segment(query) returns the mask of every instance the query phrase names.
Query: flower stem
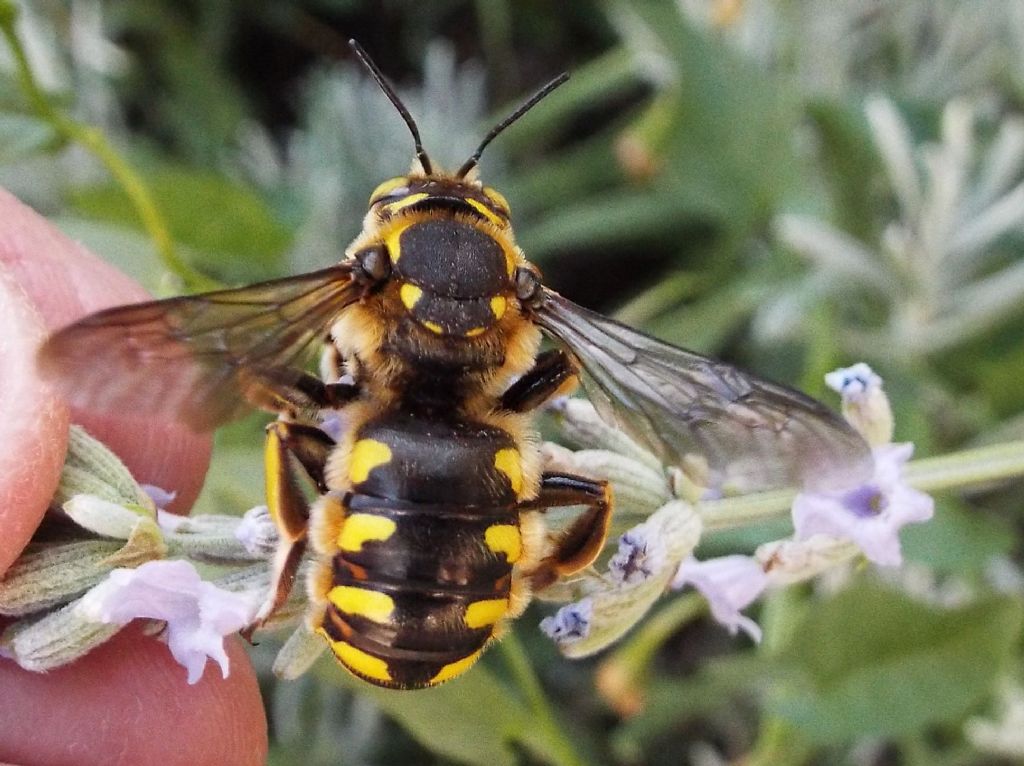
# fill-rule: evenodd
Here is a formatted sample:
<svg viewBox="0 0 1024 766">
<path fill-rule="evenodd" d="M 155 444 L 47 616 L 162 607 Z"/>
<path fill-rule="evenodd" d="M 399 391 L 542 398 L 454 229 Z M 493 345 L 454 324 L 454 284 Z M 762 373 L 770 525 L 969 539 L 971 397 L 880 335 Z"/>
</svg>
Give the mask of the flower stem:
<svg viewBox="0 0 1024 766">
<path fill-rule="evenodd" d="M 533 670 L 530 660 L 514 631 L 510 629 L 498 643 L 515 680 L 543 731 L 559 766 L 585 766 L 584 762 L 576 752 L 564 733 Z"/>
<path fill-rule="evenodd" d="M 907 464 L 906 481 L 916 489 L 927 492 L 955 489 L 1016 477 L 1024 476 L 1024 441 L 1015 441 L 965 450 L 944 455 L 917 460 Z M 796 494 L 796 490 L 774 490 L 729 498 L 699 502 L 695 507 L 706 528 L 711 530 L 763 522 L 787 517 Z"/>
<path fill-rule="evenodd" d="M 16 65 L 18 81 L 29 103 L 38 116 L 52 126 L 62 140 L 80 144 L 100 160 L 131 201 L 166 267 L 182 279 L 188 289 L 214 289 L 218 283 L 194 269 L 177 254 L 168 227 L 148 188 L 128 162 L 114 149 L 99 129 L 76 121 L 54 106 L 38 83 L 22 43 L 16 32 L 17 8 L 7 0 L 0 0 L 0 31 L 10 47 Z"/>
<path fill-rule="evenodd" d="M 986 446 L 914 461 L 907 466 L 906 475 L 908 482 L 917 489 L 929 492 L 980 484 L 1024 475 L 1024 440 Z"/>
</svg>

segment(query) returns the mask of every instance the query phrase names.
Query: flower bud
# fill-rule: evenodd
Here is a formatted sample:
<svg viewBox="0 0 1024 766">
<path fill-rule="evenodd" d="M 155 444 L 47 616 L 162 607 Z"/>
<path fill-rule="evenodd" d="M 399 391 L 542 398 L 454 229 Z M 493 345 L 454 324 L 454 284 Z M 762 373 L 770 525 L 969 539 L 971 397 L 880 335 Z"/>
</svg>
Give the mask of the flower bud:
<svg viewBox="0 0 1024 766">
<path fill-rule="evenodd" d="M 700 519 L 689 504 L 676 500 L 666 504 L 643 523 L 626 534 L 620 542 L 620 564 L 649 556 L 646 551 L 654 551 L 651 569 L 619 567 L 622 571 L 612 570 L 604 577 L 591 576 L 583 579 L 580 586 L 585 598 L 581 601 L 563 608 L 553 617 L 542 623 L 542 629 L 555 640 L 564 655 L 570 657 L 584 657 L 601 650 L 629 631 L 646 613 L 671 581 L 680 562 L 692 552 L 700 537 L 701 525 Z M 646 553 L 634 556 L 641 548 Z"/>
<path fill-rule="evenodd" d="M 542 456 L 546 470 L 578 474 L 591 478 L 609 481 L 612 485 L 617 513 L 624 515 L 649 515 L 671 498 L 667 478 L 661 470 L 655 471 L 643 463 L 617 453 L 604 450 L 582 450 L 574 452 L 552 443 L 545 443 L 542 447 Z"/>
<path fill-rule="evenodd" d="M 147 510 L 139 506 L 135 506 L 135 510 L 119 503 L 111 502 L 95 495 L 80 494 L 73 497 L 63 504 L 63 510 L 73 521 L 81 527 L 100 536 L 127 540 L 141 518 L 149 518 Z"/>
<path fill-rule="evenodd" d="M 758 547 L 755 553 L 755 559 L 762 564 L 770 586 L 779 586 L 793 584 L 811 579 L 836 566 L 852 559 L 860 554 L 860 550 L 854 543 L 825 535 L 815 535 L 805 540 L 779 540 L 766 543 Z"/>
<path fill-rule="evenodd" d="M 80 601 L 76 601 L 37 620 L 18 622 L 8 627 L 0 637 L 0 655 L 12 659 L 20 666 L 28 671 L 41 672 L 62 666 L 83 656 L 115 635 L 123 626 L 102 624 L 83 615 L 79 609 Z"/>
<path fill-rule="evenodd" d="M 660 474 L 663 470 L 660 460 L 654 455 L 636 443 L 620 429 L 610 426 L 603 420 L 589 401 L 577 398 L 563 397 L 552 402 L 549 409 L 560 417 L 560 430 L 568 440 L 586 449 L 600 449 L 615 452 L 641 463 L 651 470 Z"/>
<path fill-rule="evenodd" d="M 18 616 L 34 613 L 64 603 L 81 594 L 104 578 L 111 568 L 108 559 L 119 549 L 119 542 L 91 540 L 51 545 L 32 544 L 7 571 L 0 583 L 0 614 Z"/>
<path fill-rule="evenodd" d="M 152 501 L 135 480 L 119 458 L 104 445 L 78 426 L 72 425 L 70 429 L 67 455 L 53 502 L 53 506 L 60 507 L 77 495 L 92 495 L 107 501 L 123 505 L 132 505 L 151 510 L 155 507 Z"/>
<path fill-rule="evenodd" d="M 841 368 L 825 375 L 826 384 L 842 396 L 842 409 L 844 417 L 865 439 L 872 447 L 887 444 L 892 441 L 894 425 L 892 410 L 888 399 L 882 388 L 882 380 L 866 363 L 859 363 L 847 368 Z"/>
</svg>

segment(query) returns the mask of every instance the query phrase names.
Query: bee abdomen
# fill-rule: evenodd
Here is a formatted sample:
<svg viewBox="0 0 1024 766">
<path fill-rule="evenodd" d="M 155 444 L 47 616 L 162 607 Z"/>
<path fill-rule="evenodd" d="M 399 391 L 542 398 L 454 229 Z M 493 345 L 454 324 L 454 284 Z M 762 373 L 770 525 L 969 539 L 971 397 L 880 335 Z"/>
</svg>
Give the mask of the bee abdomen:
<svg viewBox="0 0 1024 766">
<path fill-rule="evenodd" d="M 354 492 L 381 498 L 398 498 L 415 503 L 462 507 L 499 508 L 513 505 L 523 485 L 521 459 L 517 446 L 510 433 L 486 424 L 460 420 L 441 421 L 404 412 L 393 412 L 363 423 L 356 436 L 348 463 L 348 480 Z"/>
<path fill-rule="evenodd" d="M 440 683 L 470 668 L 494 633 L 495 627 L 509 610 L 512 567 L 521 554 L 521 539 L 514 507 L 474 507 L 420 504 L 359 494 L 348 497 L 345 516 L 332 566 L 332 583 L 322 627 L 336 656 L 350 671 L 378 685 L 400 688 L 416 688 Z"/>
</svg>

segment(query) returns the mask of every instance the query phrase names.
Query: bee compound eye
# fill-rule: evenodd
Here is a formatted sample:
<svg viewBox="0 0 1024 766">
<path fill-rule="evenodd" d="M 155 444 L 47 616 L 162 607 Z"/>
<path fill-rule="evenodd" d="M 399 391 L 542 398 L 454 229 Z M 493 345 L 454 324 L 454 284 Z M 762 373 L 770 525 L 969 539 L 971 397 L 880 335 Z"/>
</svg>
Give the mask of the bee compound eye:
<svg viewBox="0 0 1024 766">
<path fill-rule="evenodd" d="M 514 278 L 515 282 L 516 296 L 521 302 L 528 303 L 535 301 L 538 297 L 540 293 L 540 283 L 539 278 L 536 272 L 528 268 L 518 267 Z"/>
<path fill-rule="evenodd" d="M 359 251 L 355 254 L 355 258 L 366 277 L 375 282 L 383 281 L 389 277 L 391 272 L 391 263 L 386 248 L 382 245 L 375 245 Z"/>
</svg>

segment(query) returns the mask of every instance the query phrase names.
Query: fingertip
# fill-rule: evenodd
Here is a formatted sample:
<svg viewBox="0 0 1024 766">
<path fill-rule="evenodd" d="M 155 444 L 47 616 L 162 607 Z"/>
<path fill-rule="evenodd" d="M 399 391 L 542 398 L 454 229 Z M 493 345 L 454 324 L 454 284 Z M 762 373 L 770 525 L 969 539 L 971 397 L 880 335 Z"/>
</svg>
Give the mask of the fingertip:
<svg viewBox="0 0 1024 766">
<path fill-rule="evenodd" d="M 65 236 L 40 215 L 0 188 L 0 263 L 33 306 L 47 331 L 57 329 L 86 314 L 115 305 L 145 301 L 150 297 L 140 285 Z M 212 448 L 212 440 L 208 434 L 197 434 L 182 424 L 170 420 L 146 417 L 144 413 L 103 413 L 72 408 L 71 421 L 83 425 L 94 436 L 112 448 L 140 482 L 159 486 L 178 495 L 170 509 L 183 512 L 189 508 L 200 491 Z M 20 406 L 32 406 L 30 399 L 20 399 Z M 34 342 L 38 345 L 43 336 L 38 336 Z"/>
<path fill-rule="evenodd" d="M 6 570 L 27 543 L 42 517 L 56 488 L 67 443 L 68 411 L 61 401 L 41 382 L 34 368 L 35 350 L 44 335 L 43 324 L 24 294 L 0 263 L 0 327 L 4 328 L 0 342 L 0 445 L 0 500 L 0 575 Z"/>
<path fill-rule="evenodd" d="M 196 685 L 187 685 L 185 669 L 173 661 L 166 645 L 134 625 L 73 664 L 42 674 L 24 671 L 8 661 L 0 661 L 0 759 L 28 766 L 79 766 L 84 763 L 180 765 L 257 766 L 265 762 L 267 751 L 267 726 L 255 673 L 239 640 L 231 639 L 227 644 L 231 674 L 223 680 L 216 664 L 208 663 L 203 677 Z"/>
</svg>

